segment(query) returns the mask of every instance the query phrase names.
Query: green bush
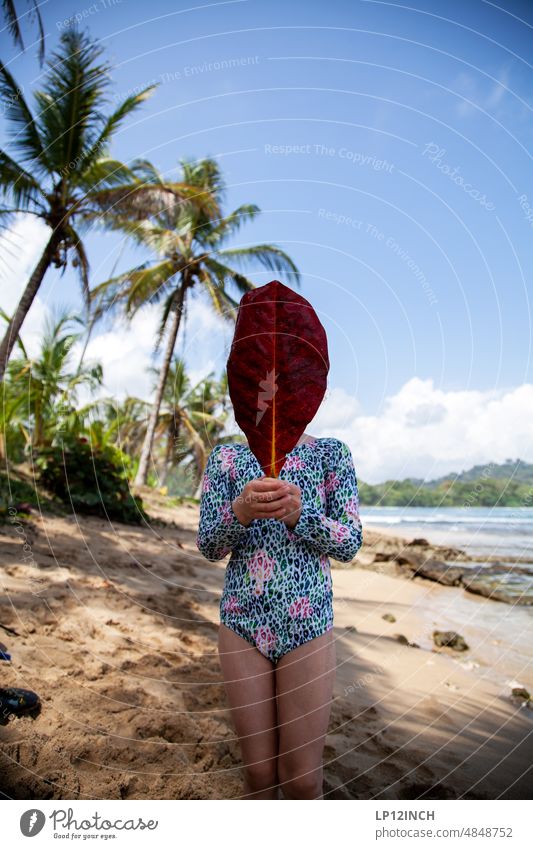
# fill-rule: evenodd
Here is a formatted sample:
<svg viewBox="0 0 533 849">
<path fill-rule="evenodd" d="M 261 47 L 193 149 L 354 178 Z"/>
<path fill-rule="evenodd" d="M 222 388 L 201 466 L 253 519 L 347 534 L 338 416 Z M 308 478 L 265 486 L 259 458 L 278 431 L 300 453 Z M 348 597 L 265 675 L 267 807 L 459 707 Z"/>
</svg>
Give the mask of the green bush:
<svg viewBox="0 0 533 849">
<path fill-rule="evenodd" d="M 147 518 L 142 505 L 142 500 L 129 491 L 128 477 L 131 471 L 131 461 L 129 457 L 112 444 L 101 448 L 93 448 L 86 438 L 82 437 L 75 438 L 71 437 L 60 445 L 34 450 L 34 458 L 41 483 L 76 512 L 88 513 L 124 522 L 137 524 Z"/>
</svg>

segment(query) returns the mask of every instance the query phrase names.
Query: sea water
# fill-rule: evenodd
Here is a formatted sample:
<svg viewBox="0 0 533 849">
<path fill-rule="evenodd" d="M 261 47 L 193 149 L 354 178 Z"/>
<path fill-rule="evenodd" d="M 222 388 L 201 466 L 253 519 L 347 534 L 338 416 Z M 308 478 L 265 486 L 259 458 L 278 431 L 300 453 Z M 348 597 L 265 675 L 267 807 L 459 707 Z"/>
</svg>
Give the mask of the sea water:
<svg viewBox="0 0 533 849">
<path fill-rule="evenodd" d="M 362 523 L 370 528 L 374 526 L 380 527 L 386 532 L 410 538 L 423 536 L 431 543 L 454 546 L 465 550 L 471 555 L 495 555 L 503 561 L 510 556 L 530 559 L 533 567 L 533 507 L 365 507 L 361 505 L 360 511 Z"/>
</svg>

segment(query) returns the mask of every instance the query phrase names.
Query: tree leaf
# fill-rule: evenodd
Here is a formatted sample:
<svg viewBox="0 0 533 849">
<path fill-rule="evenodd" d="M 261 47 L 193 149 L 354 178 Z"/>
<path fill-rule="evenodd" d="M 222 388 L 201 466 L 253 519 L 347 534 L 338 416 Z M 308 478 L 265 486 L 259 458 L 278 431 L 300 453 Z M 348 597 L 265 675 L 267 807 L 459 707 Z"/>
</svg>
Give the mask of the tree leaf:
<svg viewBox="0 0 533 849">
<path fill-rule="evenodd" d="M 267 476 L 278 477 L 287 455 L 295 446 L 307 425 L 314 417 L 325 394 L 329 364 L 326 332 L 309 301 L 279 281 L 275 280 L 244 294 L 240 301 L 233 341 L 227 363 L 228 388 L 236 421 L 247 437 L 250 448 Z"/>
</svg>

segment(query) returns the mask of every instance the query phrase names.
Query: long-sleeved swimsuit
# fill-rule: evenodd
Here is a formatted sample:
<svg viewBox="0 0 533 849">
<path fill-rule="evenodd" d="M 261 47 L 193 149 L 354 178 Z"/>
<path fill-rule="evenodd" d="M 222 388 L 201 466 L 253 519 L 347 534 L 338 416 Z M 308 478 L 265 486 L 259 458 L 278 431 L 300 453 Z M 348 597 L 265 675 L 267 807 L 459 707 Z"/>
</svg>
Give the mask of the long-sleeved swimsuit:
<svg viewBox="0 0 533 849">
<path fill-rule="evenodd" d="M 338 438 L 322 437 L 297 445 L 287 455 L 278 478 L 297 484 L 301 490 L 302 511 L 296 525 L 290 530 L 281 519 L 255 519 L 247 526 L 242 525 L 233 511 L 232 502 L 248 482 L 265 475 L 258 460 L 246 444 L 218 444 L 210 453 L 203 478 L 198 531 L 196 541 L 199 550 L 209 561 L 217 561 L 230 553 L 220 605 L 220 621 L 253 645 L 274 663 L 289 651 L 333 628 L 333 596 L 329 556 L 344 562 L 350 561 L 362 545 L 362 536 L 357 479 L 349 446 Z"/>
</svg>

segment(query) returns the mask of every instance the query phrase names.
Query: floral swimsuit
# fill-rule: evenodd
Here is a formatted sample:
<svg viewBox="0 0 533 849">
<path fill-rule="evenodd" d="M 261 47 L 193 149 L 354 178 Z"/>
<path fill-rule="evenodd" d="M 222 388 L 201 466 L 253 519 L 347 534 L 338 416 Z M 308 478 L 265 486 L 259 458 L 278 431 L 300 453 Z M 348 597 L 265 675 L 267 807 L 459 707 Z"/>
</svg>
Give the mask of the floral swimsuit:
<svg viewBox="0 0 533 849">
<path fill-rule="evenodd" d="M 219 560 L 232 551 L 226 569 L 224 588 L 220 603 L 220 618 L 222 623 L 249 642 L 274 663 L 289 651 L 333 628 L 332 585 L 328 555 L 342 562 L 350 561 L 362 545 L 362 527 L 359 515 L 358 485 L 351 453 L 347 444 L 336 438 L 325 437 L 298 444 L 287 456 L 278 478 L 297 484 L 301 490 L 302 512 L 294 528 L 290 530 L 281 519 L 254 519 L 248 527 L 241 524 L 232 509 L 232 502 L 250 480 L 265 476 L 261 466 L 249 447 L 243 444 L 219 444 L 211 451 L 203 478 L 199 524 L 196 543 L 199 550 L 210 562 Z"/>
</svg>

